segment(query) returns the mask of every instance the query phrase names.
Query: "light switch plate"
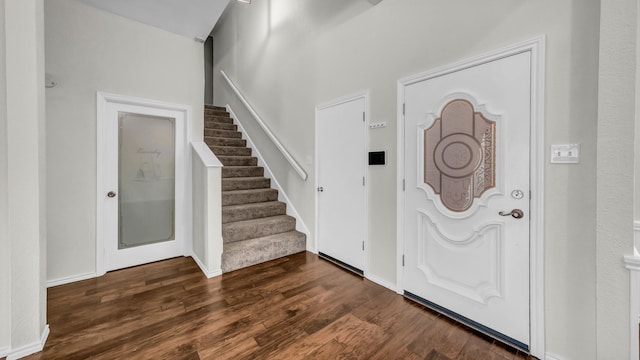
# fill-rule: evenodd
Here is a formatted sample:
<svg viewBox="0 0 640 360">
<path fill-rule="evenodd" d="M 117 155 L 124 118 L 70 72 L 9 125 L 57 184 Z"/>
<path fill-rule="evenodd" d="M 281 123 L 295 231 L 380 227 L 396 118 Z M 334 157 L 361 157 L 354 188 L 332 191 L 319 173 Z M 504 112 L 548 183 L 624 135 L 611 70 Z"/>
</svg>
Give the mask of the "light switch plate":
<svg viewBox="0 0 640 360">
<path fill-rule="evenodd" d="M 551 163 L 562 164 L 576 164 L 580 162 L 580 144 L 555 144 L 551 146 Z"/>
</svg>

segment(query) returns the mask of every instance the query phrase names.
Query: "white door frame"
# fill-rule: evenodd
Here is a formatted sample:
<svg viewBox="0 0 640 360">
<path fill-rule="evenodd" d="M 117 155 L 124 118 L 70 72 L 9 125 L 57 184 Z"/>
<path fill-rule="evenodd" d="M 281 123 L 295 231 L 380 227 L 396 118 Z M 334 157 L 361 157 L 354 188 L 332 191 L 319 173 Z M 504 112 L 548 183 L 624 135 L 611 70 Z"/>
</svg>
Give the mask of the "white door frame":
<svg viewBox="0 0 640 360">
<path fill-rule="evenodd" d="M 404 175 L 405 171 L 404 154 L 404 110 L 405 87 L 423 81 L 524 52 L 531 52 L 531 133 L 530 184 L 531 188 L 530 215 L 530 351 L 532 355 L 542 359 L 545 355 L 544 303 L 544 173 L 544 90 L 545 72 L 544 68 L 545 50 L 545 40 L 543 36 L 534 39 L 426 72 L 398 80 L 397 119 L 398 168 L 397 180 L 397 292 L 402 294 L 404 289 L 404 269 L 403 265 L 404 233 Z"/>
<path fill-rule="evenodd" d="M 366 156 L 368 147 L 368 134 L 367 132 L 369 120 L 369 91 L 362 92 L 336 99 L 316 106 L 315 113 L 315 126 L 314 130 L 315 134 L 315 147 L 314 151 L 315 155 L 315 184 L 314 189 L 317 189 L 319 185 L 318 158 L 318 123 L 319 111 L 331 107 L 359 99 L 364 99 L 364 143 L 365 147 L 363 150 Z M 365 178 L 364 191 L 364 202 L 363 206 L 364 212 L 364 219 L 363 240 L 365 244 L 364 255 L 364 266 L 362 270 L 364 277 L 367 277 L 368 271 L 370 267 L 368 227 L 368 167 L 366 157 L 362 159 L 365 170 L 363 173 Z M 315 190 L 315 229 L 314 233 L 315 241 L 315 247 L 319 252 L 318 223 L 319 211 L 318 200 L 318 192 Z"/>
<path fill-rule="evenodd" d="M 106 215 L 104 207 L 106 190 L 106 185 L 104 180 L 105 172 L 105 159 L 107 148 L 107 133 L 105 129 L 108 122 L 114 120 L 108 118 L 108 110 L 110 105 L 125 107 L 130 106 L 143 107 L 160 116 L 164 113 L 173 112 L 181 113 L 184 119 L 183 129 L 176 128 L 176 189 L 183 189 L 175 192 L 176 219 L 176 238 L 182 238 L 182 255 L 191 255 L 192 241 L 192 227 L 191 220 L 192 216 L 191 193 L 192 184 L 191 177 L 191 150 L 189 152 L 191 120 L 192 111 L 190 106 L 186 105 L 168 103 L 154 100 L 102 92 L 97 92 L 97 147 L 96 168 L 97 172 L 96 197 L 96 276 L 104 275 L 108 270 L 106 261 L 104 232 Z M 181 173 L 185 175 L 181 177 L 177 175 Z"/>
</svg>

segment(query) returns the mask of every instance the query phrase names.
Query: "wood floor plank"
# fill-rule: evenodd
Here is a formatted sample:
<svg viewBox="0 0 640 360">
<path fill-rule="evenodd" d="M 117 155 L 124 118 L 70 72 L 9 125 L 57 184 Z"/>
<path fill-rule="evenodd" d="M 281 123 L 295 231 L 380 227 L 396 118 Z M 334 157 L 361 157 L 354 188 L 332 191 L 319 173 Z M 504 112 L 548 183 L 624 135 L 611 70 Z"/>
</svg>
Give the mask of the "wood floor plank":
<svg viewBox="0 0 640 360">
<path fill-rule="evenodd" d="M 309 253 L 301 253 L 208 279 L 203 275 L 192 259 L 182 257 L 108 273 L 104 276 L 48 289 L 48 320 L 51 332 L 44 351 L 25 358 L 30 360 L 63 359 L 289 359 L 428 359 L 432 360 L 475 359 L 513 360 L 531 358 L 526 355 L 474 332 L 398 295 L 394 292 L 346 271 Z"/>
</svg>

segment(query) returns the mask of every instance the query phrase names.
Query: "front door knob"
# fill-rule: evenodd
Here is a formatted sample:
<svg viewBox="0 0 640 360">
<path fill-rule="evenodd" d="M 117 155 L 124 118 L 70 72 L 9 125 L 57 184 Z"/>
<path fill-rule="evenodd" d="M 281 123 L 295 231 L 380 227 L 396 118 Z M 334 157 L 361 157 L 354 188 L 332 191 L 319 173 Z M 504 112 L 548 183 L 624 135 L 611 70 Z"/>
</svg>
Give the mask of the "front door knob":
<svg viewBox="0 0 640 360">
<path fill-rule="evenodd" d="M 502 211 L 499 212 L 499 215 L 502 216 L 511 216 L 516 219 L 519 219 L 523 217 L 524 216 L 524 212 L 522 210 L 518 209 L 514 209 L 507 213 L 506 213 Z"/>
<path fill-rule="evenodd" d="M 109 191 L 107 194 L 108 197 L 111 198 L 115 197 L 116 195 L 117 194 L 113 191 Z"/>
</svg>

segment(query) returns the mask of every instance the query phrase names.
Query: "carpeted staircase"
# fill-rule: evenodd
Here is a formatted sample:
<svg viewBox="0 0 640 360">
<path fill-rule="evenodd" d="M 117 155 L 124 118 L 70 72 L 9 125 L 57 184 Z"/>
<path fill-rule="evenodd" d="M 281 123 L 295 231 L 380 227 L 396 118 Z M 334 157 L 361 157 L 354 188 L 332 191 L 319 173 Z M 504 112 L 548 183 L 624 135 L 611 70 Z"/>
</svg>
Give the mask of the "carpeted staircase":
<svg viewBox="0 0 640 360">
<path fill-rule="evenodd" d="M 222 170 L 222 234 L 223 240 L 222 271 L 228 272 L 306 250 L 306 235 L 295 230 L 296 219 L 286 214 L 286 204 L 278 200 L 278 190 L 270 188 L 270 179 L 264 177 L 264 168 L 257 166 L 257 158 L 251 156 L 252 150 L 246 146 L 246 140 L 242 139 L 242 134 L 237 129 L 225 108 L 205 104 L 205 119 L 204 140 L 224 166 Z"/>
</svg>

